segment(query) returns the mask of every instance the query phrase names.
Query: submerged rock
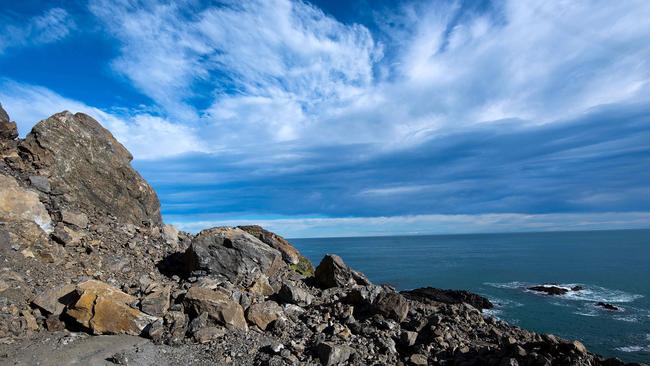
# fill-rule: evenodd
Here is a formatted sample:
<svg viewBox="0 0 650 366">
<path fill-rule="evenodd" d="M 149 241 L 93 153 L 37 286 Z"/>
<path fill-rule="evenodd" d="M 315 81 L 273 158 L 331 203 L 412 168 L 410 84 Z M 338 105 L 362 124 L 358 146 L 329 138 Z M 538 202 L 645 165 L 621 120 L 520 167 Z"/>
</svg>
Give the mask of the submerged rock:
<svg viewBox="0 0 650 366">
<path fill-rule="evenodd" d="M 596 305 L 597 306 L 606 310 L 611 311 L 620 311 L 623 310 L 619 307 L 609 303 L 601 302 L 597 302 Z"/>
<path fill-rule="evenodd" d="M 435 302 L 440 302 L 450 304 L 466 303 L 480 310 L 493 308 L 494 305 L 485 297 L 463 290 L 445 290 L 429 287 L 425 287 L 412 290 L 402 291 L 401 294 L 409 299 L 426 303 Z"/>
<path fill-rule="evenodd" d="M 572 288 L 563 287 L 558 285 L 548 284 L 544 284 L 542 285 L 533 286 L 526 288 L 529 290 L 555 296 L 564 295 L 571 291 L 582 291 L 582 286 L 576 286 Z"/>
</svg>

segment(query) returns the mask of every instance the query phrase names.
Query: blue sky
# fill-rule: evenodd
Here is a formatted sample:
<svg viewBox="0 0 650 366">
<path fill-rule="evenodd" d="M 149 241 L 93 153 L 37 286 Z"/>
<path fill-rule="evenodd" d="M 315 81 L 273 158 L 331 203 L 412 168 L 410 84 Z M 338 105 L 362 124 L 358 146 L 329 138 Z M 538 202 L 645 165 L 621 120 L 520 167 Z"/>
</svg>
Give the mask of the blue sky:
<svg viewBox="0 0 650 366">
<path fill-rule="evenodd" d="M 260 223 L 289 237 L 633 228 L 650 227 L 650 4 L 646 1 L 390 1 L 330 1 L 304 2 L 285 0 L 204 2 L 200 1 L 0 1 L 0 101 L 25 135 L 36 122 L 62 109 L 92 114 L 135 154 L 134 164 L 159 192 L 166 221 L 191 231 L 220 224 Z"/>
</svg>

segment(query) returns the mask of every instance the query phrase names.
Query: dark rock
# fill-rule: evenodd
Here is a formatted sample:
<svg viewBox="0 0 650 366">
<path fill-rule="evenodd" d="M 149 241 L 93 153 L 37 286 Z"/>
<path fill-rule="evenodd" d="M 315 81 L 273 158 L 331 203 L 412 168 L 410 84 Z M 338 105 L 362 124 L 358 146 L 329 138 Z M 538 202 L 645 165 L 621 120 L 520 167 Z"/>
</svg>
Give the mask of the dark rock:
<svg viewBox="0 0 650 366">
<path fill-rule="evenodd" d="M 321 261 L 315 271 L 315 279 L 318 285 L 323 288 L 340 287 L 344 287 L 356 285 L 366 286 L 371 284 L 369 280 L 361 273 L 354 270 L 347 266 L 339 256 L 331 254 L 327 254 Z"/>
<path fill-rule="evenodd" d="M 389 291 L 381 292 L 373 304 L 373 307 L 376 312 L 387 317 L 400 322 L 404 320 L 408 314 L 409 308 L 408 301 L 401 295 L 395 292 Z"/>
<path fill-rule="evenodd" d="M 340 345 L 330 342 L 321 342 L 318 346 L 318 355 L 322 365 L 327 366 L 338 365 L 348 361 L 348 360 L 352 354 L 352 349 L 346 346 Z"/>
<path fill-rule="evenodd" d="M 17 126 L 15 122 L 10 121 L 9 115 L 5 111 L 0 103 L 0 140 L 15 140 L 18 136 Z"/>
<path fill-rule="evenodd" d="M 101 213 L 114 215 L 122 222 L 140 225 L 144 222 L 157 226 L 161 226 L 160 205 L 155 192 L 131 166 L 132 156 L 114 137 L 95 120 L 82 113 L 72 114 L 68 112 L 62 112 L 38 123 L 20 144 L 21 153 L 37 172 L 47 170 L 51 189 L 64 196 L 67 201 L 77 206 L 88 214 Z"/>
<path fill-rule="evenodd" d="M 597 306 L 610 311 L 620 311 L 623 310 L 619 307 L 609 303 L 601 302 L 599 302 L 595 305 Z"/>
<path fill-rule="evenodd" d="M 307 306 L 311 304 L 313 300 L 313 296 L 307 291 L 296 286 L 291 285 L 284 282 L 278 294 L 279 299 L 284 303 L 288 303 L 297 305 L 302 306 Z"/>
<path fill-rule="evenodd" d="M 493 304 L 485 297 L 463 290 L 445 290 L 429 287 L 425 287 L 401 292 L 402 295 L 408 299 L 425 303 L 438 302 L 453 304 L 466 303 L 480 310 L 493 308 Z"/>
<path fill-rule="evenodd" d="M 544 293 L 548 295 L 559 296 L 559 295 L 563 295 L 569 292 L 571 290 L 570 289 L 556 285 L 552 285 L 544 284 L 545 285 L 540 285 L 528 287 L 528 290 Z"/>
<path fill-rule="evenodd" d="M 185 255 L 185 262 L 189 272 L 200 272 L 225 278 L 236 284 L 249 284 L 261 273 L 269 277 L 275 274 L 280 267 L 284 265 L 282 261 L 280 252 L 263 243 L 251 235 L 240 229 L 225 227 L 221 227 L 201 231 L 193 240 Z"/>
<path fill-rule="evenodd" d="M 141 310 L 146 313 L 154 316 L 161 317 L 166 313 L 169 308 L 170 302 L 170 292 L 171 288 L 168 286 L 164 286 L 157 289 L 151 293 L 145 296 L 141 301 Z"/>
</svg>

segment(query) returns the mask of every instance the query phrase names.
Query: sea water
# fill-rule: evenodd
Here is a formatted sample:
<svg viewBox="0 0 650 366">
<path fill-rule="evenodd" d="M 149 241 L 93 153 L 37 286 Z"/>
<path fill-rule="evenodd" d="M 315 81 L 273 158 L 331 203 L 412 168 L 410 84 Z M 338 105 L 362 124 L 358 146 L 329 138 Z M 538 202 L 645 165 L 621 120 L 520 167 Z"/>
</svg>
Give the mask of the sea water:
<svg viewBox="0 0 650 366">
<path fill-rule="evenodd" d="M 292 243 L 316 265 L 326 253 L 338 254 L 352 267 L 365 273 L 373 282 L 390 284 L 400 290 L 429 286 L 448 289 L 465 289 L 488 297 L 497 307 L 487 313 L 530 330 L 581 340 L 591 351 L 609 357 L 619 357 L 626 361 L 650 362 L 650 230 L 612 231 L 414 236 L 292 239 Z M 542 295 L 526 290 L 530 285 L 554 283 L 566 286 L 583 285 L 584 290 L 561 296 Z M 620 307 L 620 312 L 607 311 L 596 306 L 601 301 Z"/>
</svg>

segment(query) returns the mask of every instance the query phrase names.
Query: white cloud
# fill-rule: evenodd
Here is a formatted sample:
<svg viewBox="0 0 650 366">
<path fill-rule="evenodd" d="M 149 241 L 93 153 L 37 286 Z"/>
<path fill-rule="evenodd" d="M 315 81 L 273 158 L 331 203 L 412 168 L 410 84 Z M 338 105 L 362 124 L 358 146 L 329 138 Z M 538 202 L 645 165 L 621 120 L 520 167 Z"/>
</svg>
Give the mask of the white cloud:
<svg viewBox="0 0 650 366">
<path fill-rule="evenodd" d="M 67 37 L 76 26 L 74 21 L 69 15 L 65 9 L 59 8 L 53 8 L 46 11 L 42 14 L 29 19 L 26 23 L 19 23 L 13 22 L 7 17 L 0 17 L 0 21 L 4 23 L 0 30 L 1 35 L 0 40 L 0 54 L 8 48 L 25 46 L 30 45 L 38 45 L 50 43 L 58 41 Z"/>
<path fill-rule="evenodd" d="M 647 229 L 650 218 L 650 212 L 615 212 L 613 213 L 579 213 L 533 214 L 506 213 L 502 214 L 456 215 L 424 215 L 377 217 L 329 218 L 307 218 L 245 219 L 204 220 L 188 221 L 187 217 L 171 217 L 171 222 L 181 229 L 192 232 L 216 226 L 231 226 L 256 224 L 287 237 L 299 238 L 304 237 L 338 237 L 361 236 L 403 235 L 516 232 L 597 230 L 618 229 Z"/>
<path fill-rule="evenodd" d="M 198 151 L 206 151 L 203 143 L 196 135 L 196 131 L 190 127 L 172 123 L 160 117 L 145 114 L 121 115 L 108 112 L 62 96 L 46 88 L 19 83 L 8 79 L 0 79 L 0 100 L 12 119 L 17 121 L 20 132 L 23 136 L 39 121 L 44 119 L 57 112 L 68 110 L 74 113 L 83 112 L 95 118 L 114 134 L 117 139 L 127 147 L 136 159 L 151 159 Z"/>
</svg>

